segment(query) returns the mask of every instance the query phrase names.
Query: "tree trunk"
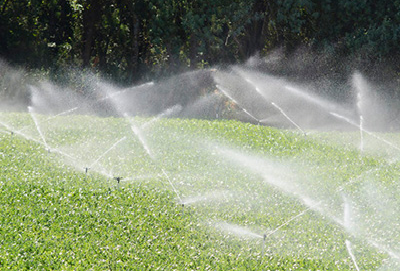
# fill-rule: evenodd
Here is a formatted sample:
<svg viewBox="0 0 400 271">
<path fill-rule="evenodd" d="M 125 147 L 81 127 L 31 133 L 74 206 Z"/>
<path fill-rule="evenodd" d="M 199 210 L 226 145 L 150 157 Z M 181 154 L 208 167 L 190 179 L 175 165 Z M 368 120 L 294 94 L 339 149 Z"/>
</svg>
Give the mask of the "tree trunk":
<svg viewBox="0 0 400 271">
<path fill-rule="evenodd" d="M 101 5 L 100 1 L 92 0 L 84 7 L 83 16 L 83 49 L 82 53 L 83 67 L 88 67 L 90 63 L 90 60 L 92 52 L 92 47 L 93 47 L 96 28 L 97 21 L 99 20 L 100 14 L 100 5 Z"/>
<path fill-rule="evenodd" d="M 133 30 L 132 49 L 133 50 L 132 59 L 132 71 L 131 69 L 132 77 L 132 82 L 133 84 L 136 80 L 138 76 L 137 71 L 138 73 L 139 61 L 139 39 L 140 25 L 136 15 L 133 15 L 133 20 L 132 24 Z"/>
<path fill-rule="evenodd" d="M 197 62 L 198 64 L 197 51 L 198 43 L 196 35 L 193 30 L 190 36 L 189 43 L 190 48 L 189 49 L 190 64 L 191 68 L 196 68 Z"/>
</svg>

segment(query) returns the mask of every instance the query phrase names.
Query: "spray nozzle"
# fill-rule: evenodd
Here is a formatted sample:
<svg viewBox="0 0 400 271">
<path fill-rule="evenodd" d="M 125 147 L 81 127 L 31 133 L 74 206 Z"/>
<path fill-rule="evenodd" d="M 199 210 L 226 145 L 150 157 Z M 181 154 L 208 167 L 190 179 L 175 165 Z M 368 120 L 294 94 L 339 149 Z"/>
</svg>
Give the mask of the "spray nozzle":
<svg viewBox="0 0 400 271">
<path fill-rule="evenodd" d="M 121 181 L 123 177 L 121 177 L 117 176 L 119 177 L 114 177 L 115 181 L 116 180 L 119 184 L 120 182 Z"/>
</svg>

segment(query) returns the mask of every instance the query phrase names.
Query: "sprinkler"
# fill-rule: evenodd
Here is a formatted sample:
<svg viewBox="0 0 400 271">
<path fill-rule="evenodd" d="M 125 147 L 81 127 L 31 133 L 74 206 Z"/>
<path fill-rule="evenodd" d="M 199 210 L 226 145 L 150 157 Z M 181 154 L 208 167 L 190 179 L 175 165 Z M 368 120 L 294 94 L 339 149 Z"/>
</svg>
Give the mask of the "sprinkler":
<svg viewBox="0 0 400 271">
<path fill-rule="evenodd" d="M 181 204 L 182 208 L 182 218 L 184 215 L 184 210 L 185 204 L 183 203 Z"/>
<path fill-rule="evenodd" d="M 113 178 L 115 179 L 113 180 L 116 180 L 118 184 L 117 185 L 117 189 L 119 189 L 120 181 L 121 181 L 123 177 L 118 176 Z"/>
<path fill-rule="evenodd" d="M 87 174 L 89 169 L 89 167 L 85 167 L 85 174 Z"/>
<path fill-rule="evenodd" d="M 263 257 L 265 249 L 266 244 L 266 240 L 267 234 L 264 234 L 263 237 L 262 254 Z"/>
<path fill-rule="evenodd" d="M 118 183 L 119 184 L 123 177 L 121 177 L 117 176 L 119 177 L 114 177 L 114 178 Z"/>
</svg>

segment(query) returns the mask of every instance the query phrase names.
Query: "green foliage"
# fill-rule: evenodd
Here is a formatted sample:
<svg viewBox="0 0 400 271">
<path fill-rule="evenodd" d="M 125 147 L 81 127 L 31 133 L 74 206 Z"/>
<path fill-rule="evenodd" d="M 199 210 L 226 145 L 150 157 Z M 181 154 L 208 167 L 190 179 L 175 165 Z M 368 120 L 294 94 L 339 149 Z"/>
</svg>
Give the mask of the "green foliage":
<svg viewBox="0 0 400 271">
<path fill-rule="evenodd" d="M 390 60 L 396 54 L 400 28 L 399 23 L 400 17 L 398 1 L 346 0 L 335 1 L 327 0 L 304 0 L 276 1 L 257 0 L 245 1 L 241 0 L 173 1 L 141 0 L 137 1 L 117 0 L 85 1 L 81 0 L 67 1 L 19 1 L 1 0 L 0 5 L 0 56 L 12 62 L 34 68 L 50 69 L 55 75 L 60 68 L 72 66 L 81 66 L 95 70 L 122 83 L 130 83 L 141 80 L 145 76 L 160 76 L 177 72 L 183 69 L 203 68 L 217 64 L 241 62 L 258 52 L 266 52 L 277 47 L 283 47 L 287 53 L 303 45 L 319 50 L 334 52 L 343 56 L 354 55 L 366 57 L 372 61 Z"/>
<path fill-rule="evenodd" d="M 57 269 L 72 270 L 107 269 L 180 270 L 184 269 L 243 270 L 340 270 L 353 268 L 344 244 L 350 238 L 355 246 L 360 268 L 368 270 L 378 269 L 387 258 L 364 239 L 351 236 L 334 222 L 317 211 L 307 210 L 307 206 L 295 194 L 287 193 L 267 183 L 265 178 L 229 160 L 229 156 L 219 157 L 214 145 L 220 148 L 236 149 L 244 156 L 259 157 L 257 168 L 263 170 L 269 167 L 263 159 L 273 163 L 276 170 L 282 169 L 294 185 L 302 185 L 298 193 L 308 188 L 313 198 L 332 206 L 331 211 L 342 215 L 342 195 L 337 191 L 344 191 L 349 195 L 357 195 L 362 189 L 362 180 L 374 177 L 378 184 L 392 191 L 398 191 L 399 163 L 391 164 L 379 156 L 360 155 L 355 146 L 358 141 L 358 133 L 318 133 L 304 137 L 298 133 L 231 121 L 215 121 L 170 119 L 166 120 L 99 118 L 84 116 L 62 116 L 50 119 L 45 116 L 37 115 L 40 127 L 53 151 L 47 153 L 29 114 L 2 114 L 0 119 L 3 124 L 0 129 L 0 164 L 2 171 L 0 178 L 0 235 L 0 267 L 14 270 L 29 269 Z M 279 229 L 266 240 L 265 255 L 262 255 L 262 238 L 250 239 L 236 236 L 215 226 L 217 221 L 226 221 L 235 225 L 242 225 L 258 234 Z M 182 207 L 179 200 L 206 195 L 211 191 L 222 191 L 223 196 L 213 196 L 211 201 L 202 201 Z M 152 154 L 152 159 L 131 130 L 132 123 L 141 129 Z M 103 157 L 103 153 L 119 139 L 127 138 Z M 119 184 L 104 171 L 124 177 Z M 76 158 L 73 162 L 55 149 Z M 82 169 L 89 164 L 93 164 L 86 175 Z M 300 214 L 301 215 L 283 227 L 282 224 Z M 19 132 L 12 135 L 5 127 Z M 393 141 L 399 135 L 387 135 Z M 381 156 L 397 155 L 383 152 Z"/>
</svg>

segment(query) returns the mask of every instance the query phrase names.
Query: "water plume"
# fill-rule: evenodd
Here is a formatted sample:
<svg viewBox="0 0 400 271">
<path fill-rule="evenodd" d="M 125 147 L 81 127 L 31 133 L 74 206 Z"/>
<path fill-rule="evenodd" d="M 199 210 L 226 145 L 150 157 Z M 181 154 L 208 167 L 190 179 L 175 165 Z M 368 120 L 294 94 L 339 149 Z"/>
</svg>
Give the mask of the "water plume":
<svg viewBox="0 0 400 271">
<path fill-rule="evenodd" d="M 46 150 L 50 151 L 50 148 L 46 141 L 46 140 L 40 128 L 39 123 L 36 117 L 33 112 L 33 108 L 29 106 L 28 105 L 28 110 L 31 117 L 34 122 L 36 129 L 38 132 L 46 149 Z"/>
<path fill-rule="evenodd" d="M 358 267 L 356 259 L 352 251 L 351 242 L 349 240 L 345 240 L 346 250 L 347 248 L 348 253 L 350 256 L 357 271 L 360 271 L 359 267 Z"/>
<path fill-rule="evenodd" d="M 265 234 L 265 238 L 267 238 L 273 235 L 278 232 L 282 228 L 288 225 L 292 222 L 295 221 L 305 214 L 310 210 L 312 209 L 312 206 L 309 207 L 302 211 L 298 214 L 292 217 L 283 223 L 281 224 L 273 230 Z"/>
<path fill-rule="evenodd" d="M 117 147 L 117 145 L 121 143 L 122 141 L 126 140 L 126 136 L 123 137 L 117 141 L 108 149 L 103 153 L 94 161 L 92 163 L 88 168 L 91 168 L 95 166 L 100 160 L 101 159 L 106 155 L 112 150 Z"/>
<path fill-rule="evenodd" d="M 260 95 L 266 103 L 273 106 L 271 102 L 277 105 L 286 112 L 284 116 L 278 108 L 279 114 L 283 116 L 284 120 L 288 120 L 286 116 L 291 116 L 289 122 L 293 125 L 294 121 L 298 127 L 309 128 L 313 129 L 330 125 L 334 127 L 338 124 L 335 119 L 329 116 L 329 112 L 338 112 L 344 115 L 352 115 L 353 109 L 338 103 L 332 102 L 328 99 L 320 97 L 315 93 L 304 87 L 298 86 L 286 79 L 252 70 L 235 67 L 233 70 L 248 84 L 247 88 L 250 86 Z M 264 114 L 268 115 L 268 120 L 271 114 L 278 114 L 270 111 L 272 110 L 265 109 Z"/>
<path fill-rule="evenodd" d="M 284 110 L 273 101 L 269 101 L 271 105 L 277 109 L 285 118 L 299 130 L 302 134 L 306 135 L 306 134 L 298 124 L 291 118 L 286 114 Z M 265 95 L 250 79 L 246 78 L 245 77 L 245 81 L 251 84 L 258 93 L 268 101 L 268 99 Z M 263 120 L 261 120 L 261 122 L 266 122 Z"/>
<path fill-rule="evenodd" d="M 168 108 L 161 113 L 156 116 L 149 121 L 145 123 L 139 128 L 144 129 L 145 129 L 152 125 L 158 121 L 162 118 L 177 114 L 178 113 L 182 110 L 182 106 L 178 104 Z"/>
<path fill-rule="evenodd" d="M 63 112 L 57 114 L 53 116 L 48 118 L 46 121 L 51 120 L 60 116 L 66 115 L 71 113 L 77 110 L 78 109 L 80 108 L 78 107 L 74 107 L 72 108 L 67 110 Z"/>
<path fill-rule="evenodd" d="M 391 142 L 383 138 L 378 136 L 375 134 L 364 129 L 361 131 L 372 137 L 380 141 L 397 150 L 400 151 L 400 148 Z M 348 123 L 356 127 L 361 127 L 360 125 L 353 121 L 348 118 L 333 112 L 330 112 L 331 115 Z"/>
<path fill-rule="evenodd" d="M 213 223 L 216 228 L 220 230 L 236 236 L 238 237 L 250 239 L 263 239 L 263 236 L 254 232 L 249 229 L 245 227 L 225 222 L 215 222 Z"/>
<path fill-rule="evenodd" d="M 181 198 L 179 193 L 177 189 L 176 189 L 174 185 L 171 181 L 170 177 L 169 176 L 164 169 L 161 169 L 162 172 L 167 179 L 170 185 L 177 196 L 180 202 L 182 202 L 182 198 Z"/>
<path fill-rule="evenodd" d="M 221 86 L 220 85 L 216 85 L 216 86 L 227 98 L 233 102 L 239 107 L 240 107 L 242 111 L 252 119 L 256 121 L 258 123 L 260 123 L 260 120 L 250 113 L 249 113 L 247 109 L 240 105 L 240 103 L 238 102 L 230 96 L 229 92 Z"/>
<path fill-rule="evenodd" d="M 116 91 L 106 95 L 105 97 L 98 99 L 98 100 L 94 102 L 97 103 L 110 99 L 114 99 L 121 95 L 125 94 L 134 90 L 141 90 L 146 88 L 147 87 L 154 86 L 154 82 L 150 81 L 150 82 L 143 83 L 143 84 L 132 87 L 127 88 L 122 90 Z M 114 88 L 107 85 L 98 83 L 99 86 L 105 89 L 114 89 Z"/>
<path fill-rule="evenodd" d="M 363 136 L 364 126 L 364 121 L 363 117 L 365 113 L 366 109 L 366 104 L 365 106 L 367 88 L 368 88 L 366 83 L 362 78 L 361 74 L 357 72 L 356 71 L 353 75 L 353 81 L 352 79 L 353 87 L 356 92 L 357 101 L 356 103 L 357 111 L 359 119 L 360 142 L 360 152 L 363 152 L 364 146 Z"/>
<path fill-rule="evenodd" d="M 125 112 L 124 117 L 129 121 L 131 129 L 131 130 L 133 133 L 138 139 L 146 152 L 151 159 L 154 159 L 153 153 L 151 151 L 147 142 L 147 141 L 142 132 L 136 124 L 135 124 L 133 119 L 130 119 L 130 118 Z"/>
<path fill-rule="evenodd" d="M 66 152 L 59 149 L 53 147 L 51 148 L 42 141 L 44 140 L 38 140 L 24 133 L 20 130 L 15 130 L 9 125 L 1 121 L 0 120 L 0 124 L 3 126 L 13 134 L 20 136 L 25 139 L 39 144 L 41 145 L 49 152 L 58 154 L 68 159 L 69 162 L 71 162 L 73 167 L 81 171 L 80 164 L 78 161 L 79 159 L 67 153 Z M 101 173 L 105 176 L 106 174 Z"/>
<path fill-rule="evenodd" d="M 227 193 L 229 193 L 229 191 L 225 191 L 223 190 L 221 191 L 213 191 L 197 196 L 183 198 L 181 202 L 179 203 L 186 205 L 190 205 L 202 202 L 214 202 L 227 201 L 228 199 L 226 196 Z"/>
<path fill-rule="evenodd" d="M 352 219 L 353 216 L 350 202 L 349 201 L 345 196 L 343 196 L 344 202 L 344 206 L 343 223 L 346 230 L 351 231 L 353 230 L 353 226 Z"/>
<path fill-rule="evenodd" d="M 180 201 L 182 201 L 182 200 L 178 191 L 172 182 L 169 176 L 164 168 L 160 167 L 160 166 L 148 145 L 147 141 L 140 128 L 136 126 L 136 125 L 133 120 L 131 120 L 127 114 L 128 113 L 123 113 L 124 117 L 128 119 L 131 125 L 131 129 L 140 142 L 147 154 L 154 163 L 160 168 L 162 173 L 166 178 L 169 184 L 170 185 Z"/>
<path fill-rule="evenodd" d="M 364 120 L 363 122 L 363 117 L 361 114 L 359 118 L 360 119 L 359 122 L 360 139 L 360 152 L 362 153 L 364 150 L 364 138 L 363 134 L 364 130 L 363 126 Z"/>
<path fill-rule="evenodd" d="M 283 116 L 291 122 L 303 135 L 306 135 L 306 132 L 295 122 L 283 111 L 283 109 L 273 102 L 270 103 L 279 110 Z"/>
<path fill-rule="evenodd" d="M 308 191 L 309 187 L 305 186 L 300 180 L 300 176 L 287 165 L 285 166 L 280 162 L 273 161 L 272 159 L 262 158 L 244 154 L 227 148 L 221 148 L 219 147 L 214 150 L 221 156 L 232 161 L 239 166 L 245 168 L 262 177 L 264 182 L 269 185 L 280 190 L 280 191 L 297 199 L 309 209 L 313 210 L 322 215 L 325 216 L 337 224 L 343 225 L 343 221 L 323 206 L 323 200 L 313 199 L 311 196 L 312 193 Z M 319 197 L 325 197 L 321 190 Z M 294 220 L 291 218 L 289 223 Z M 303 215 L 302 213 L 297 216 Z"/>
</svg>

